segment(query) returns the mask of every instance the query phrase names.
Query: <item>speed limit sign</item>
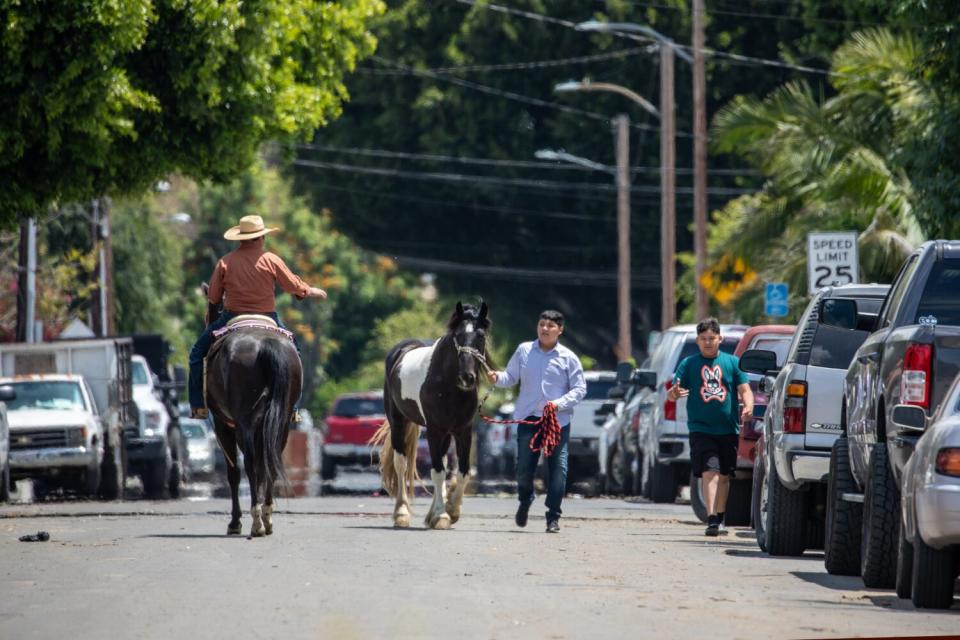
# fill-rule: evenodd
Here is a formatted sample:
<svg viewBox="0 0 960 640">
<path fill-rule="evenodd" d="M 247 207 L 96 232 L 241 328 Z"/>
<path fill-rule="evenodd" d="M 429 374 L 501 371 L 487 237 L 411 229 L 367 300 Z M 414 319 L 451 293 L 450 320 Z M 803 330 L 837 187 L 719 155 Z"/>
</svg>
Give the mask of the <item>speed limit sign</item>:
<svg viewBox="0 0 960 640">
<path fill-rule="evenodd" d="M 857 283 L 859 280 L 857 232 L 825 232 L 808 234 L 808 271 L 809 293 L 814 293 L 824 287 Z"/>
</svg>

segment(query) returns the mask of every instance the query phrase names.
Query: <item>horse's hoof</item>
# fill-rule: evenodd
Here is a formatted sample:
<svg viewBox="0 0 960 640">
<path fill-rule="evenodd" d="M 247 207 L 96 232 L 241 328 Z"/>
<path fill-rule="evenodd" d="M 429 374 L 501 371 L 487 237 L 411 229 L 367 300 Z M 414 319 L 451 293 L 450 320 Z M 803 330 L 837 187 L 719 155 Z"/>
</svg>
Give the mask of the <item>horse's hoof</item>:
<svg viewBox="0 0 960 640">
<path fill-rule="evenodd" d="M 259 528 L 255 528 L 251 530 L 251 537 L 262 537 L 266 535 L 265 528 L 260 526 Z"/>
<path fill-rule="evenodd" d="M 242 524 L 235 524 L 237 525 L 229 524 L 227 531 L 227 535 L 240 535 L 242 532 Z"/>
<path fill-rule="evenodd" d="M 445 513 L 436 519 L 434 523 L 432 524 L 432 528 L 440 530 L 445 530 L 449 529 L 452 523 L 450 516 Z"/>
<path fill-rule="evenodd" d="M 403 515 L 395 516 L 394 521 L 394 528 L 408 528 L 410 525 L 410 517 L 407 513 L 407 515 Z"/>
</svg>

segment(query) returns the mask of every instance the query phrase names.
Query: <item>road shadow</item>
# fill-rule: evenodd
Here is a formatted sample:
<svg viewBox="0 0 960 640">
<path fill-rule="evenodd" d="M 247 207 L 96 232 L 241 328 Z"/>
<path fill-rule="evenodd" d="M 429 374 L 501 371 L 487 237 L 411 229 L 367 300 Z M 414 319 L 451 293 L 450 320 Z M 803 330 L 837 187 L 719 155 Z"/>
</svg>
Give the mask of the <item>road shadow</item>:
<svg viewBox="0 0 960 640">
<path fill-rule="evenodd" d="M 244 539 L 248 536 L 240 535 L 216 534 L 149 534 L 138 537 L 148 539 L 154 538 L 165 539 L 202 539 L 206 538 L 215 539 L 222 539 L 231 538 Z"/>
<path fill-rule="evenodd" d="M 772 560 L 802 560 L 823 562 L 823 555 L 814 553 L 805 553 L 801 556 L 772 556 L 758 548 L 753 544 L 754 549 L 742 549 L 736 548 L 724 550 L 726 554 L 731 556 L 749 558 L 760 558 Z"/>
<path fill-rule="evenodd" d="M 845 576 L 828 574 L 824 571 L 818 572 L 810 572 L 794 571 L 790 574 L 806 582 L 838 591 L 863 591 L 867 589 L 859 576 Z"/>
</svg>

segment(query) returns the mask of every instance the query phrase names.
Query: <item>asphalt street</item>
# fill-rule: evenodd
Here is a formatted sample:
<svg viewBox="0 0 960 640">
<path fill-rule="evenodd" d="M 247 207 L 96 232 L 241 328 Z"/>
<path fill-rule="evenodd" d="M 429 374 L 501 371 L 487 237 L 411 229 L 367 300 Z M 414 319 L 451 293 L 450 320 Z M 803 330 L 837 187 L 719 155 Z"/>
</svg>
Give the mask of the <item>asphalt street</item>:
<svg viewBox="0 0 960 640">
<path fill-rule="evenodd" d="M 197 489 L 192 497 L 174 501 L 129 500 L 122 502 L 51 501 L 0 506 L 0 638 L 200 638 L 254 635 L 267 638 L 367 638 L 382 637 L 539 638 L 636 637 L 791 638 L 946 634 L 960 630 L 960 602 L 947 612 L 918 611 L 891 591 L 865 589 L 858 578 L 827 576 L 820 552 L 809 552 L 801 558 L 770 558 L 758 550 L 749 529 L 734 529 L 725 537 L 708 539 L 687 505 L 662 505 L 608 498 L 567 498 L 560 534 L 545 534 L 541 501 L 535 504 L 527 529 L 514 526 L 515 496 L 506 492 L 466 498 L 462 518 L 451 531 L 424 530 L 421 519 L 429 505 L 426 497 L 416 499 L 414 527 L 406 531 L 392 528 L 390 498 L 363 492 L 278 500 L 274 535 L 258 539 L 226 536 L 229 501 Z M 48 531 L 48 542 L 20 542 L 19 536 Z"/>
</svg>

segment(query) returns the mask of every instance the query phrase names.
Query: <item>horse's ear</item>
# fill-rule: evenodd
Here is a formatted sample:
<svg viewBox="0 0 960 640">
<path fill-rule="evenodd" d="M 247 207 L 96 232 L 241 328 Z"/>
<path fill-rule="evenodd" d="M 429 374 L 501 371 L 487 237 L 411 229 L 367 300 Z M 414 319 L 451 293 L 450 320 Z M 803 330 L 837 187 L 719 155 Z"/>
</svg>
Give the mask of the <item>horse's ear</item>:
<svg viewBox="0 0 960 640">
<path fill-rule="evenodd" d="M 464 311 L 463 307 L 460 301 L 458 301 L 456 305 L 456 315 L 458 316 L 462 316 Z"/>
<path fill-rule="evenodd" d="M 478 318 L 482 322 L 487 321 L 488 307 L 487 302 L 481 301 Z"/>
</svg>

